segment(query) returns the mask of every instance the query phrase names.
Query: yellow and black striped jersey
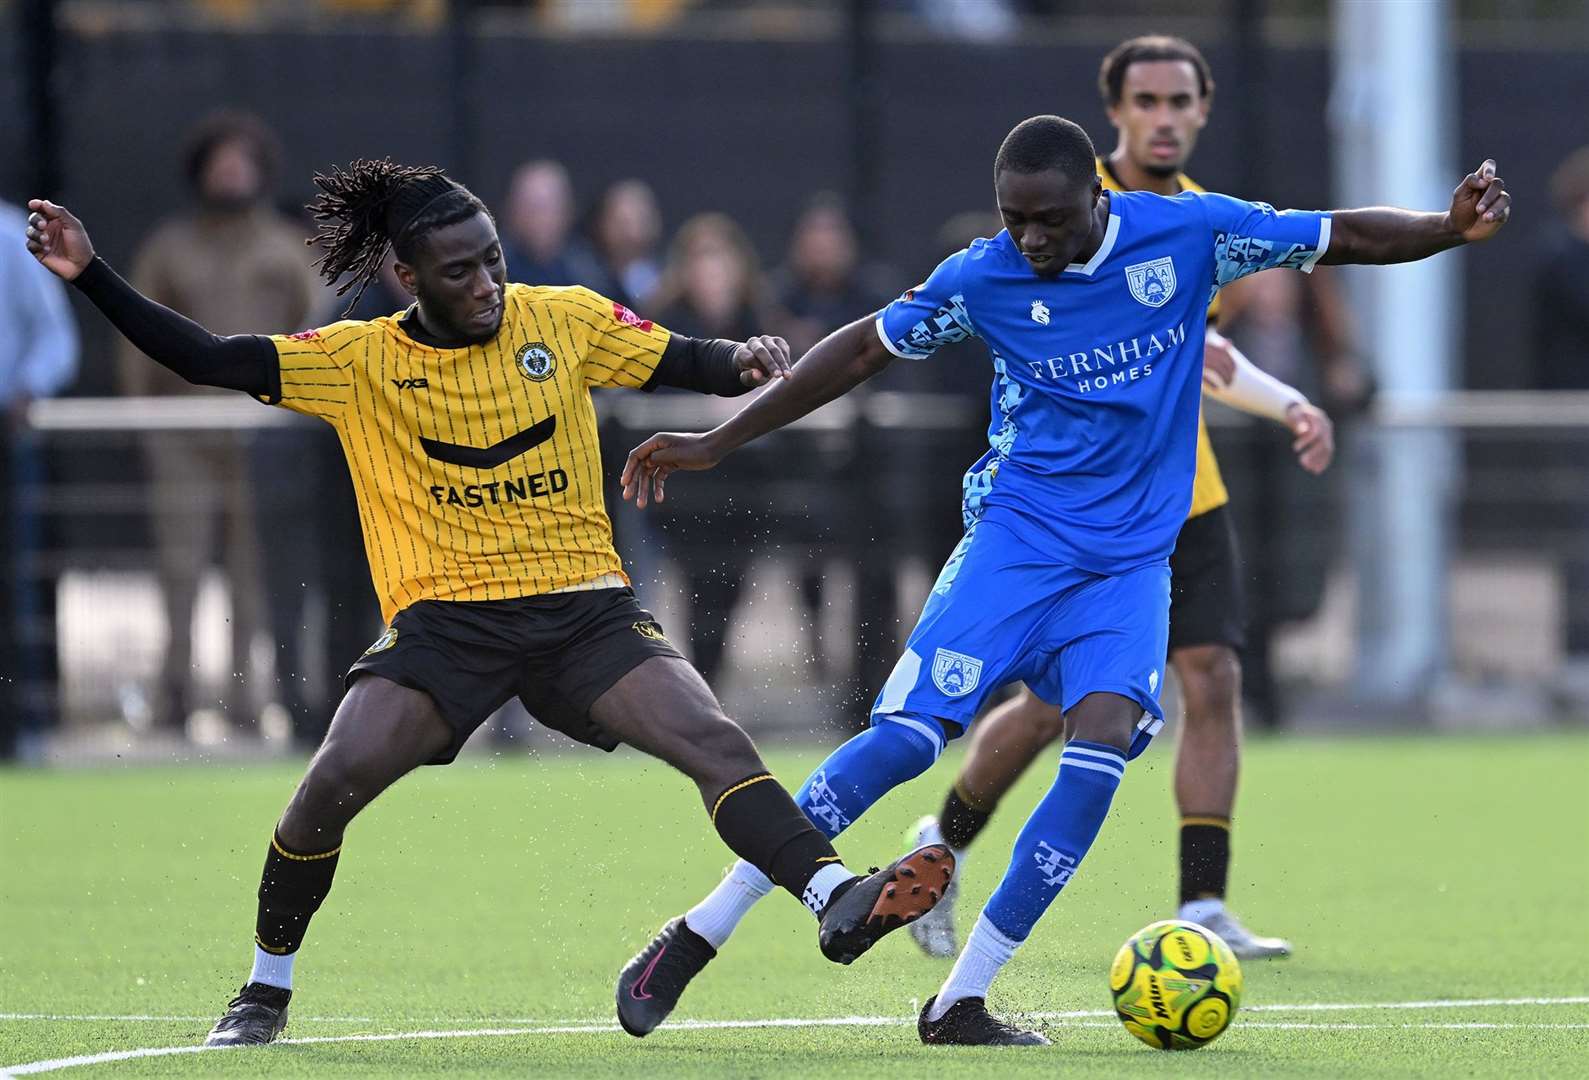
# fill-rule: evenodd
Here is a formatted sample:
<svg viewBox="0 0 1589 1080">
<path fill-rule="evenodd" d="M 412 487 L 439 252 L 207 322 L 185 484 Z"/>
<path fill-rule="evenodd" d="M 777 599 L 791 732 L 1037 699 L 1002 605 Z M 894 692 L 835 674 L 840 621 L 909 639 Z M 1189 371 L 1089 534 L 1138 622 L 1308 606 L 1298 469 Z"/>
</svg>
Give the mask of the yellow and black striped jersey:
<svg viewBox="0 0 1589 1080">
<path fill-rule="evenodd" d="M 272 337 L 280 362 L 280 392 L 273 404 L 325 419 L 337 429 L 355 486 L 371 574 L 386 619 L 419 600 L 499 600 L 625 582 L 605 506 L 592 387 L 641 387 L 654 373 L 670 337 L 669 332 L 583 287 L 535 287 L 509 283 L 504 293 L 502 325 L 493 340 L 465 348 L 436 348 L 417 342 L 400 327 L 399 316 L 340 322 L 302 334 Z"/>
<path fill-rule="evenodd" d="M 1224 505 L 1229 501 L 1205 422 L 1200 414 L 1199 418 L 1196 466 L 1192 502 L 1188 517 L 1193 518 Z M 1100 158 L 1096 164 L 1105 189 L 1118 191 L 1125 190 L 1104 159 Z M 1177 179 L 1182 190 L 1200 192 L 1205 190 L 1184 174 L 1180 174 Z M 1208 319 L 1210 326 L 1214 324 L 1218 316 L 1219 300 L 1217 294 L 1208 308 Z"/>
</svg>

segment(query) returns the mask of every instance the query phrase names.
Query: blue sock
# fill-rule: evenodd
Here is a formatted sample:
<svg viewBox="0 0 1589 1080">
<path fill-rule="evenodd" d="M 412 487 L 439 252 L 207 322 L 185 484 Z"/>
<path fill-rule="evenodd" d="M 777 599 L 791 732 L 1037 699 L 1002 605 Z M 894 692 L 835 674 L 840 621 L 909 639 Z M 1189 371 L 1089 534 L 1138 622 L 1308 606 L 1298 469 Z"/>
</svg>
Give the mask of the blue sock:
<svg viewBox="0 0 1589 1080">
<path fill-rule="evenodd" d="M 921 774 L 934 763 L 944 748 L 940 736 L 933 739 L 934 727 L 912 720 L 907 723 L 885 718 L 833 751 L 805 782 L 794 796 L 798 806 L 830 839 L 837 836 L 889 790 Z"/>
<path fill-rule="evenodd" d="M 1069 881 L 1098 834 L 1125 770 L 1125 754 L 1109 745 L 1072 740 L 1064 747 L 1055 783 L 1035 809 L 1016 840 L 1008 870 L 983 912 L 997 930 L 1016 943 L 1024 941 L 1044 912 Z"/>
</svg>

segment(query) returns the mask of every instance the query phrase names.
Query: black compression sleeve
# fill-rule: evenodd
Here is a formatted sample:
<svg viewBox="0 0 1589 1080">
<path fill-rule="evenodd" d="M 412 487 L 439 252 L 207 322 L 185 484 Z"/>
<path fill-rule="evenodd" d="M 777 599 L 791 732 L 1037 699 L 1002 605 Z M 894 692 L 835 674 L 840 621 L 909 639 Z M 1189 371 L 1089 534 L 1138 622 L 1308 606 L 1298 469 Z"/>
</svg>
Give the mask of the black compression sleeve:
<svg viewBox="0 0 1589 1080">
<path fill-rule="evenodd" d="M 669 341 L 655 371 L 641 389 L 649 392 L 663 385 L 726 397 L 740 396 L 752 389 L 741 382 L 733 361 L 739 343 L 722 339 L 700 339 L 674 334 Z"/>
<path fill-rule="evenodd" d="M 217 336 L 188 318 L 145 297 L 112 270 L 102 259 L 96 257 L 73 282 L 78 288 L 134 346 L 193 384 L 243 391 L 274 403 L 280 396 L 280 369 L 276 349 L 268 337 L 255 335 Z"/>
</svg>

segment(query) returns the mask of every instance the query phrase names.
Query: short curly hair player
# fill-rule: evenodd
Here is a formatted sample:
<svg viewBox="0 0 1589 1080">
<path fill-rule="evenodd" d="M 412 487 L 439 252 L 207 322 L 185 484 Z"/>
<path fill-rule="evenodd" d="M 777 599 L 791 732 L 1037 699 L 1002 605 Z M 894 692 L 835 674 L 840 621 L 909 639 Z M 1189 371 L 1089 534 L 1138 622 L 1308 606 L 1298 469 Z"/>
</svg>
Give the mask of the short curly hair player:
<svg viewBox="0 0 1589 1080">
<path fill-rule="evenodd" d="M 992 1015 L 985 1000 L 994 979 L 1083 864 L 1127 770 L 1161 724 L 1160 691 L 1170 628 L 1170 556 L 1192 504 L 1207 305 L 1217 289 L 1263 269 L 1406 262 L 1491 236 L 1504 225 L 1511 204 L 1491 160 L 1459 183 L 1445 212 L 1420 213 L 1384 208 L 1299 213 L 1217 194 L 1105 191 L 1088 134 L 1063 117 L 1038 115 L 1011 129 L 994 160 L 995 194 L 1004 229 L 948 257 L 925 280 L 882 309 L 835 331 L 802 357 L 791 374 L 709 433 L 657 433 L 632 450 L 624 472 L 626 494 L 648 503 L 676 471 L 712 468 L 734 450 L 813 411 L 895 362 L 921 363 L 944 344 L 980 336 L 991 353 L 989 450 L 966 473 L 962 504 L 967 531 L 935 583 L 900 659 L 873 706 L 871 727 L 830 754 L 797 795 L 804 810 L 834 837 L 889 791 L 930 768 L 949 740 L 970 728 L 992 691 L 1018 680 L 1064 713 L 1067 735 L 1054 782 L 1021 829 L 1002 880 L 983 909 L 945 982 L 918 1016 L 918 1035 L 926 1044 L 1029 1045 L 1048 1041 Z M 739 866 L 683 922 L 706 946 L 720 948 L 758 895 L 773 889 L 752 867 Z"/>
</svg>

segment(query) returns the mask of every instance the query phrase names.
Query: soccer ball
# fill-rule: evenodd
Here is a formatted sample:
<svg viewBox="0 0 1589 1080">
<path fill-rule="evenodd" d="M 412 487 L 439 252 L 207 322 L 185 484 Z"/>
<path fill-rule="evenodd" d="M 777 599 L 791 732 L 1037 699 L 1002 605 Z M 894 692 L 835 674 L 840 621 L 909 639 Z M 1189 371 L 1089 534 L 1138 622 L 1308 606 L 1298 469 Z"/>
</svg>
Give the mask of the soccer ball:
<svg viewBox="0 0 1589 1080">
<path fill-rule="evenodd" d="M 1117 1015 L 1130 1033 L 1154 1048 L 1168 1050 L 1197 1049 L 1219 1036 L 1228 1026 L 1239 1005 L 1243 982 L 1239 962 L 1227 944 L 1212 931 L 1188 921 L 1168 920 L 1153 923 L 1132 936 L 1118 951 L 1110 968 L 1110 985 Z"/>
</svg>

